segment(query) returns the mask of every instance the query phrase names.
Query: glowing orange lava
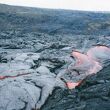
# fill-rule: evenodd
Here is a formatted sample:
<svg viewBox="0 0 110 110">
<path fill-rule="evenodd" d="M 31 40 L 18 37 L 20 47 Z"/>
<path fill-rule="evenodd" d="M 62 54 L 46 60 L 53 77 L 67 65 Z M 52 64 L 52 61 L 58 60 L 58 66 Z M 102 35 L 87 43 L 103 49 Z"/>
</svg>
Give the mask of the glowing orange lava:
<svg viewBox="0 0 110 110">
<path fill-rule="evenodd" d="M 74 82 L 67 82 L 66 84 L 69 90 L 70 89 L 76 88 L 75 87 L 80 85 L 82 81 L 77 82 L 75 83 L 76 82 L 72 83 Z"/>
<path fill-rule="evenodd" d="M 17 77 L 27 75 L 32 73 L 21 73 L 23 74 L 19 74 L 15 76 L 0 76 L 0 80 L 2 80 L 8 78 L 16 78 Z"/>
<path fill-rule="evenodd" d="M 75 64 L 73 65 L 74 67 L 72 68 L 77 69 L 79 68 L 81 70 L 85 70 L 85 73 L 83 74 L 87 74 L 85 76 L 86 79 L 87 75 L 88 73 L 88 75 L 92 74 L 96 73 L 95 74 L 102 69 L 102 64 L 100 62 L 101 59 L 110 59 L 110 48 L 109 48 L 105 46 L 96 46 L 88 50 L 87 54 L 83 54 L 77 51 L 73 51 L 72 54 L 72 55 L 76 60 Z M 67 85 L 69 89 L 72 89 L 79 85 L 79 82 L 73 83 L 75 82 L 68 82 Z M 80 82 L 81 84 L 81 81 Z"/>
<path fill-rule="evenodd" d="M 88 72 L 88 74 L 97 73 L 101 68 L 102 70 L 101 64 L 100 66 L 99 62 L 96 61 L 90 57 L 77 51 L 73 52 L 72 53 L 73 56 L 76 60 L 76 64 L 75 62 L 74 69 L 76 67 L 83 68 L 81 69 L 87 68 Z"/>
</svg>

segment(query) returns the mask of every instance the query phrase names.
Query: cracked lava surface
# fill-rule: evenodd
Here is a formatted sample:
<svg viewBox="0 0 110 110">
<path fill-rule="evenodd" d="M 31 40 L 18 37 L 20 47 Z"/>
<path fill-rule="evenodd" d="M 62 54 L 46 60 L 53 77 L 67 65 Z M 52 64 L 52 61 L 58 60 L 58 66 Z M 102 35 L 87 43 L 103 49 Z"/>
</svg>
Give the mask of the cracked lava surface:
<svg viewBox="0 0 110 110">
<path fill-rule="evenodd" d="M 106 61 L 110 60 L 110 48 L 105 46 L 95 46 L 93 47 L 88 49 L 87 52 L 82 53 L 78 51 L 73 51 L 72 53 L 73 59 L 69 58 L 71 57 L 66 57 L 66 56 L 62 58 L 58 57 L 57 59 L 52 58 L 52 56 L 49 58 L 42 57 L 43 54 L 45 55 L 45 53 L 37 53 L 32 52 L 16 53 L 11 53 L 4 56 L 0 58 L 4 61 L 0 63 L 0 87 L 2 88 L 0 94 L 0 101 L 3 103 L 0 103 L 0 109 L 2 110 L 6 110 L 4 109 L 8 108 L 8 110 L 17 109 L 16 107 L 18 107 L 18 109 L 23 109 L 30 110 L 33 108 L 39 109 L 40 108 L 45 104 L 45 102 L 54 89 L 54 88 L 59 87 L 64 89 L 68 88 L 69 89 L 73 89 L 77 86 L 81 85 L 84 80 L 85 80 L 87 76 L 94 74 L 95 74 L 102 69 Z M 65 67 L 64 58 L 68 65 L 69 66 Z M 63 74 L 59 75 L 62 71 L 62 66 L 63 68 Z M 3 62 L 6 60 L 7 60 L 7 62 Z M 67 62 L 72 62 L 70 64 Z M 10 99 L 14 99 L 12 100 L 10 102 Z M 61 51 L 65 51 L 67 50 L 63 50 Z M 16 104 L 13 106 L 11 105 Z"/>
</svg>

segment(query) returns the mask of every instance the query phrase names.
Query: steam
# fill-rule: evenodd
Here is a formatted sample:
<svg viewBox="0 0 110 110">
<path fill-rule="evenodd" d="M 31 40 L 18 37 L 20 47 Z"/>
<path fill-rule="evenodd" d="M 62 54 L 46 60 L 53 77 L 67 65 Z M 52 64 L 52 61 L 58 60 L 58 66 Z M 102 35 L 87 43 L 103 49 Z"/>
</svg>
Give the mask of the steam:
<svg viewBox="0 0 110 110">
<path fill-rule="evenodd" d="M 82 53 L 84 53 L 89 42 L 86 38 L 83 45 L 83 46 L 81 50 Z"/>
</svg>

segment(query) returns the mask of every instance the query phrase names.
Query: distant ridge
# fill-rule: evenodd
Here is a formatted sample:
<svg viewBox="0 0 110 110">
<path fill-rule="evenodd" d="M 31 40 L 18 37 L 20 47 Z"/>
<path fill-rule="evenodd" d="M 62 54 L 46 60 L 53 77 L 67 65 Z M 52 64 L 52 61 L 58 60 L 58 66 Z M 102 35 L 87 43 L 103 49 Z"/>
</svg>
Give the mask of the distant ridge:
<svg viewBox="0 0 110 110">
<path fill-rule="evenodd" d="M 26 32 L 38 32 L 52 34 L 74 34 L 81 35 L 79 34 L 88 35 L 110 35 L 110 31 L 109 33 L 110 27 L 110 13 L 104 12 L 96 12 L 82 11 L 72 10 L 54 9 L 36 8 L 29 7 L 15 6 L 8 5 L 4 4 L 0 4 L 0 22 L 1 26 L 0 27 L 0 31 L 14 30 L 18 30 Z"/>
<path fill-rule="evenodd" d="M 27 9 L 26 8 L 28 9 L 31 8 L 35 9 L 39 9 L 52 10 L 56 10 L 63 11 L 61 10 L 66 11 L 76 11 L 79 12 L 77 11 L 83 12 L 87 12 L 100 13 L 110 13 L 110 11 L 88 11 L 84 10 L 86 11 L 82 10 L 77 10 L 65 9 L 61 9 L 47 8 L 43 8 L 37 7 L 23 6 L 14 5 L 4 4 L 0 3 L 0 5 L 8 6 L 9 8 L 9 6 L 15 8 L 13 7 L 23 8 Z"/>
</svg>

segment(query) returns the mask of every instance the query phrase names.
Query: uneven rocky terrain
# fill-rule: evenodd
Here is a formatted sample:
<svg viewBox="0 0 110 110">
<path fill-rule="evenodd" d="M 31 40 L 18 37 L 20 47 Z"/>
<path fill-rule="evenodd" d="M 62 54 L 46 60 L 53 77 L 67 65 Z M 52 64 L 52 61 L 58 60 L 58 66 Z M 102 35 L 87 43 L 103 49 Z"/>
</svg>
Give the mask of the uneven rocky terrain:
<svg viewBox="0 0 110 110">
<path fill-rule="evenodd" d="M 71 52 L 75 50 L 82 52 L 86 52 L 95 45 L 105 45 L 110 48 L 109 26 L 110 14 L 100 13 L 78 12 L 67 11 L 61 10 L 59 11 L 51 10 L 46 10 L 46 15 L 52 15 L 52 12 L 54 11 L 54 15 L 58 16 L 56 21 L 59 23 L 55 26 L 54 17 L 50 16 L 46 17 L 48 22 L 46 25 L 46 19 L 43 21 L 39 21 L 40 19 L 39 17 L 43 18 L 45 12 L 44 9 L 23 8 L 0 5 L 1 10 L 0 11 L 0 21 L 2 24 L 0 27 L 0 110 L 31 110 L 37 108 L 42 108 L 39 110 L 100 110 L 109 110 L 110 106 L 110 61 L 106 62 L 104 68 L 96 74 L 89 76 L 82 82 L 80 86 L 70 90 L 66 88 L 65 83 L 61 78 L 57 78 L 59 71 L 64 70 L 74 61 L 70 56 Z M 65 18 L 63 23 L 63 17 L 71 14 L 74 19 L 72 22 L 73 29 L 69 24 Z M 94 26 L 89 30 L 87 30 L 88 26 L 82 23 L 84 19 L 84 23 L 93 23 L 94 25 L 91 24 L 90 26 Z M 37 17 L 37 12 L 41 12 L 42 16 Z M 64 26 L 62 27 L 58 28 L 60 22 Z M 23 15 L 23 10 L 28 13 Z M 79 17 L 77 23 L 74 21 Z M 30 14 L 32 14 L 32 18 L 29 18 Z M 77 27 L 79 22 L 81 27 Z M 49 17 L 51 21 L 49 26 Z M 47 26 L 49 31 L 45 30 Z M 52 31 L 57 28 L 58 31 Z M 97 17 L 94 20 L 93 16 Z M 61 18 L 59 21 L 59 14 Z M 33 26 L 35 23 L 37 27 Z M 95 24 L 98 19 L 97 25 Z M 16 14 L 14 11 L 16 8 Z M 102 25 L 103 23 L 105 27 L 103 27 Z M 24 19 L 26 17 L 27 21 Z M 35 14 L 31 13 L 34 12 Z M 99 27 L 102 26 L 103 28 Z M 41 29 L 45 28 L 44 30 Z"/>
</svg>

